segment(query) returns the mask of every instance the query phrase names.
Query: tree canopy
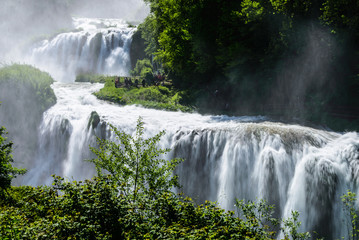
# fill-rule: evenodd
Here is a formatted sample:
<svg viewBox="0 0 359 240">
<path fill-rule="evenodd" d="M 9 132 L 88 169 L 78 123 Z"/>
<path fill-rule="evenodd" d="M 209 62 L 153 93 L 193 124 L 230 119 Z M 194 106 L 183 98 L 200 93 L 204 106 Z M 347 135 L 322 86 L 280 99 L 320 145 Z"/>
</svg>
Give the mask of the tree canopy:
<svg viewBox="0 0 359 240">
<path fill-rule="evenodd" d="M 356 14 L 359 9 L 357 1 L 311 0 L 301 1 L 273 0 L 269 1 L 259 0 L 226 1 L 222 0 L 144 0 L 150 5 L 151 13 L 139 27 L 147 46 L 146 53 L 154 58 L 155 65 L 162 67 L 174 81 L 175 87 L 191 91 L 192 98 L 200 108 L 243 114 L 279 114 L 323 124 L 330 124 L 335 117 L 350 121 L 356 130 L 358 126 L 358 101 L 355 96 L 359 93 L 358 31 L 359 27 Z M 217 89 L 220 94 L 213 94 Z"/>
</svg>

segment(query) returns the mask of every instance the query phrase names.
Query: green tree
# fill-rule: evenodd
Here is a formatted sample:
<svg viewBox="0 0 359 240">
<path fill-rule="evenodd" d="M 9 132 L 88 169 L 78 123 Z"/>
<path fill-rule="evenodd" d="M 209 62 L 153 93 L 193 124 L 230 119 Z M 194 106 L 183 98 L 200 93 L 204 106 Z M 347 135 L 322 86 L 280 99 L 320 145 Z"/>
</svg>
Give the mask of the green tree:
<svg viewBox="0 0 359 240">
<path fill-rule="evenodd" d="M 327 0 L 323 3 L 321 19 L 330 26 L 334 27 L 334 30 L 345 29 L 347 30 L 349 34 L 354 34 L 358 39 L 359 19 L 358 13 L 359 9 L 359 2 L 355 0 Z"/>
<path fill-rule="evenodd" d="M 98 138 L 98 142 L 99 148 L 89 147 L 98 157 L 89 161 L 94 163 L 96 167 L 99 177 L 104 175 L 103 170 L 111 175 L 114 181 L 118 183 L 120 193 L 136 202 L 138 195 L 145 196 L 148 199 L 154 199 L 165 192 L 169 191 L 174 187 L 179 187 L 177 176 L 173 174 L 173 169 L 183 160 L 176 158 L 168 161 L 160 158 L 163 154 L 169 153 L 170 149 L 160 149 L 158 146 L 160 139 L 166 132 L 162 131 L 153 137 L 146 139 L 143 138 L 143 122 L 141 117 L 137 122 L 136 131 L 134 137 L 122 131 L 111 125 L 111 129 L 115 134 L 118 143 L 105 139 Z"/>
<path fill-rule="evenodd" d="M 139 76 L 147 80 L 151 80 L 153 77 L 153 68 L 150 60 L 146 58 L 145 59 L 137 61 L 136 64 L 135 68 L 131 71 L 131 75 L 135 76 Z"/>
<path fill-rule="evenodd" d="M 291 211 L 291 217 L 287 219 L 283 220 L 283 226 L 282 230 L 284 234 L 285 240 L 293 239 L 294 240 L 301 240 L 310 239 L 311 236 L 310 233 L 306 232 L 302 233 L 298 232 L 299 226 L 300 228 L 301 223 L 299 220 L 298 222 L 299 214 L 297 211 Z"/>
<path fill-rule="evenodd" d="M 239 216 L 238 217 L 244 220 L 246 224 L 251 231 L 257 232 L 262 234 L 269 238 L 275 237 L 276 232 L 274 229 L 280 222 L 279 220 L 273 217 L 274 211 L 274 206 L 270 205 L 269 206 L 265 200 L 260 200 L 259 202 L 247 201 L 247 203 L 243 200 L 236 199 L 235 204 Z"/>
<path fill-rule="evenodd" d="M 343 208 L 347 216 L 350 221 L 347 225 L 348 229 L 348 236 L 350 240 L 358 240 L 359 238 L 359 228 L 358 211 L 355 205 L 356 199 L 357 201 L 356 194 L 348 190 L 347 194 L 344 194 L 341 198 L 343 204 Z"/>
<path fill-rule="evenodd" d="M 310 239 L 311 235 L 309 232 L 304 232 L 302 233 L 298 231 L 301 224 L 298 220 L 300 214 L 296 211 L 292 211 L 290 217 L 281 221 L 273 217 L 274 211 L 274 205 L 268 205 L 266 201 L 263 199 L 257 202 L 249 201 L 246 204 L 244 200 L 235 199 L 235 204 L 240 218 L 244 220 L 247 227 L 253 232 L 259 233 L 264 236 L 268 239 L 271 239 L 275 237 L 277 233 L 276 230 L 280 224 L 282 225 L 279 229 L 283 234 L 285 240 L 293 239 L 294 240 L 303 240 Z"/>
<path fill-rule="evenodd" d="M 14 162 L 12 155 L 11 155 L 13 143 L 11 141 L 7 141 L 7 138 L 3 136 L 7 133 L 5 127 L 0 127 L 0 190 L 1 190 L 0 194 L 3 194 L 5 190 L 11 186 L 11 182 L 13 178 L 20 174 L 23 174 L 27 171 L 24 169 L 19 169 L 12 166 L 11 163 Z"/>
</svg>

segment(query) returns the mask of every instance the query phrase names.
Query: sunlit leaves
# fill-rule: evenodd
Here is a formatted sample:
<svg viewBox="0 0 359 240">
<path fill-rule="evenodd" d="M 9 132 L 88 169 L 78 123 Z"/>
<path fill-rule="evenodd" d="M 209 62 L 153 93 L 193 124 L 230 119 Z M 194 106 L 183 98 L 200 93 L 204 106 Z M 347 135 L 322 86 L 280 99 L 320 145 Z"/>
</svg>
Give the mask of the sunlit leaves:
<svg viewBox="0 0 359 240">
<path fill-rule="evenodd" d="M 178 187 L 177 177 L 173 175 L 173 171 L 177 165 L 183 160 L 179 159 L 173 159 L 168 161 L 160 158 L 170 150 L 168 149 L 160 149 L 158 146 L 160 139 L 166 132 L 162 131 L 153 137 L 146 139 L 143 138 L 143 123 L 140 117 L 137 122 L 136 131 L 134 137 L 122 131 L 111 125 L 111 128 L 116 137 L 116 141 L 104 139 L 98 139 L 99 148 L 90 148 L 99 158 L 90 160 L 95 164 L 99 176 L 103 176 L 103 170 L 110 174 L 114 181 L 118 183 L 120 193 L 131 197 L 135 201 L 138 195 L 144 194 L 150 198 L 154 198 L 163 192 L 168 191 L 173 187 Z"/>
<path fill-rule="evenodd" d="M 259 2 L 250 0 L 243 0 L 241 4 L 242 8 L 241 12 L 239 15 L 245 18 L 245 22 L 247 23 L 250 22 L 254 20 L 258 20 L 261 18 L 264 9 Z"/>
</svg>

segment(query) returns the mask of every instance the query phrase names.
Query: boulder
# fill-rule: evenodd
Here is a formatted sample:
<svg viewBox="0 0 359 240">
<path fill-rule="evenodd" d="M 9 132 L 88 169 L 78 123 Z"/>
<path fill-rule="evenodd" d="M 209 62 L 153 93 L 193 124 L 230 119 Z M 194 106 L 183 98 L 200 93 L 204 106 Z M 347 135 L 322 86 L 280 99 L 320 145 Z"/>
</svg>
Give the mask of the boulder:
<svg viewBox="0 0 359 240">
<path fill-rule="evenodd" d="M 94 129 L 98 126 L 98 125 L 100 122 L 100 118 L 97 112 L 96 111 L 92 111 L 91 114 L 88 124 L 87 128 L 89 129 L 91 125 L 93 130 Z"/>
</svg>

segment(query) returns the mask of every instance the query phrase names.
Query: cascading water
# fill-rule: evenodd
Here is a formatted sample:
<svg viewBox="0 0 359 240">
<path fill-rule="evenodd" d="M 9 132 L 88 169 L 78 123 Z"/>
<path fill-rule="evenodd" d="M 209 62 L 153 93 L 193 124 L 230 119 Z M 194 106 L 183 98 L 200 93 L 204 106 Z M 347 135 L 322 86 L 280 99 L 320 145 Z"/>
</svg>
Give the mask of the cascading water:
<svg viewBox="0 0 359 240">
<path fill-rule="evenodd" d="M 265 199 L 276 206 L 275 216 L 281 218 L 290 218 L 292 210 L 298 210 L 300 214 L 300 220 L 303 224 L 302 230 L 315 231 L 329 239 L 345 236 L 346 232 L 342 222 L 344 218 L 340 198 L 349 188 L 358 193 L 357 189 L 359 156 L 359 137 L 357 132 L 341 134 L 311 129 L 304 127 L 265 122 L 259 123 L 235 123 L 227 122 L 220 127 L 215 125 L 209 128 L 204 127 L 194 130 L 177 132 L 172 146 L 174 155 L 188 159 L 178 169 L 185 192 L 201 201 L 208 199 L 214 201 L 218 201 L 221 207 L 232 210 L 235 198 L 248 200 Z"/>
<path fill-rule="evenodd" d="M 45 40 L 35 45 L 30 52 L 27 61 L 46 71 L 50 72 L 55 79 L 65 82 L 73 82 L 77 73 L 95 73 L 117 75 L 128 75 L 130 64 L 129 50 L 131 42 L 131 37 L 135 29 L 127 27 L 127 25 L 124 21 L 117 19 L 102 19 L 74 18 L 73 24 L 76 29 L 72 32 L 61 33 L 50 39 Z"/>
<path fill-rule="evenodd" d="M 152 110 L 134 106 L 119 106 L 96 99 L 91 93 L 100 89 L 102 84 L 72 83 L 64 83 L 56 82 L 53 87 L 58 100 L 56 105 L 51 108 L 44 114 L 39 135 L 40 144 L 36 160 L 23 180 L 24 184 L 38 185 L 51 183 L 51 174 L 56 174 L 76 179 L 90 178 L 95 172 L 92 165 L 82 159 L 93 157 L 87 147 L 96 143 L 95 135 L 111 137 L 106 124 L 110 123 L 130 134 L 134 132 L 138 117 L 142 116 L 145 123 L 145 137 L 153 136 L 162 129 L 167 131 L 160 144 L 173 149 L 167 157 L 182 157 L 186 160 L 176 169 L 185 193 L 200 201 L 207 200 L 217 201 L 225 209 L 233 209 L 234 198 L 252 200 L 263 198 L 276 206 L 275 215 L 280 218 L 289 218 L 292 209 L 300 211 L 301 231 L 315 231 L 329 239 L 345 237 L 346 231 L 342 221 L 345 217 L 339 197 L 350 189 L 358 194 L 359 158 L 359 133 L 336 133 L 299 126 L 270 122 L 264 117 L 245 117 L 205 116 L 197 114 Z M 97 21 L 78 19 L 77 27 L 84 23 L 81 32 L 61 34 L 33 50 L 32 59 L 49 59 L 50 63 L 61 68 L 61 72 L 66 74 L 57 79 L 69 81 L 68 73 L 73 74 L 94 68 L 97 72 L 123 75 L 128 72 L 128 44 L 130 44 L 131 29 L 123 30 L 111 27 L 106 30 L 98 26 L 105 24 Z M 101 121 L 94 129 L 89 122 L 92 111 L 99 113 Z M 98 55 L 91 53 L 91 46 L 94 41 L 100 41 Z M 55 78 L 57 72 L 45 67 Z"/>
</svg>

